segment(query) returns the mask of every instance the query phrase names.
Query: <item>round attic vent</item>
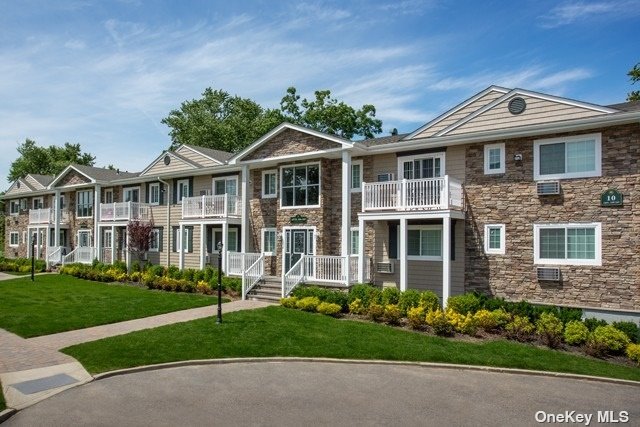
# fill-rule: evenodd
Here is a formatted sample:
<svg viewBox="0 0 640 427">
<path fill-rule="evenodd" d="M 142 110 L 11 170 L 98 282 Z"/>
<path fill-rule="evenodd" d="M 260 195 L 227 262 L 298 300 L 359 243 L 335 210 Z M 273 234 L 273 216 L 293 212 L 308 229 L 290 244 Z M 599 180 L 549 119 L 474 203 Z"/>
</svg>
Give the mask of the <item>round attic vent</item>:
<svg viewBox="0 0 640 427">
<path fill-rule="evenodd" d="M 520 114 L 525 111 L 526 107 L 526 103 L 524 99 L 520 97 L 516 97 L 511 100 L 508 105 L 508 109 L 510 113 L 516 115 Z"/>
<path fill-rule="evenodd" d="M 164 158 L 164 163 L 165 165 L 169 165 L 171 161 L 171 160 L 170 156 L 166 155 Z"/>
</svg>

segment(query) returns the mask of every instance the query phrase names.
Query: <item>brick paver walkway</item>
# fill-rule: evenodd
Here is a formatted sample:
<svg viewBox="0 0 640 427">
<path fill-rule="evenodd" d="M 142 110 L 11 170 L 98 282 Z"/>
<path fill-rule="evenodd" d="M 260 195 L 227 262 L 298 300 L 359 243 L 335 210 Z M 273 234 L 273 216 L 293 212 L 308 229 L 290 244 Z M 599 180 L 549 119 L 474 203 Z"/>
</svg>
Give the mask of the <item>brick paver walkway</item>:
<svg viewBox="0 0 640 427">
<path fill-rule="evenodd" d="M 52 349 L 44 347 L 2 329 L 0 329 L 0 373 L 12 372 L 44 367 L 66 363 L 75 362 L 75 359 L 69 356 Z"/>
</svg>

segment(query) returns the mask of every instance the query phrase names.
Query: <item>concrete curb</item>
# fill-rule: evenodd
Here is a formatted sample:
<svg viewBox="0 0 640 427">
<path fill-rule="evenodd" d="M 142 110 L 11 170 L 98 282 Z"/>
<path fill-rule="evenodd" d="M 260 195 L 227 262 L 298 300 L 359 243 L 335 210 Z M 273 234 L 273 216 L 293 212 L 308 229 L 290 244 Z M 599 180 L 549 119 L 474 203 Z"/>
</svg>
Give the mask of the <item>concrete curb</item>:
<svg viewBox="0 0 640 427">
<path fill-rule="evenodd" d="M 364 360 L 324 358 L 269 357 L 265 358 L 236 358 L 192 360 L 174 362 L 136 367 L 102 373 L 94 376 L 95 381 L 117 376 L 155 370 L 194 366 L 239 363 L 262 363 L 285 362 L 314 362 L 348 364 L 363 364 L 405 366 L 413 366 L 427 368 L 436 368 L 458 370 L 465 370 L 491 372 L 524 375 L 551 377 L 583 380 L 640 387 L 640 381 L 636 381 L 575 374 L 498 367 L 471 365 L 444 364 L 429 362 L 394 361 L 380 360 Z"/>
<path fill-rule="evenodd" d="M 17 412 L 18 411 L 12 408 L 8 408 L 0 412 L 0 424 L 7 420 Z"/>
</svg>

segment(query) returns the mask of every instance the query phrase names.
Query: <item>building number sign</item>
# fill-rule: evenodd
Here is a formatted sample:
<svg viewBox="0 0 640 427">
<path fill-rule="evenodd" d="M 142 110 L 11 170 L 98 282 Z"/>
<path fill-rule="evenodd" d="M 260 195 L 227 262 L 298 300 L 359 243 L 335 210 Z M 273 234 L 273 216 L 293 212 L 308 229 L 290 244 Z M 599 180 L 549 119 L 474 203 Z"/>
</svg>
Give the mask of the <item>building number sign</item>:
<svg viewBox="0 0 640 427">
<path fill-rule="evenodd" d="M 602 193 L 600 200 L 602 207 L 612 207 L 623 206 L 623 196 L 618 190 L 611 189 Z"/>
</svg>

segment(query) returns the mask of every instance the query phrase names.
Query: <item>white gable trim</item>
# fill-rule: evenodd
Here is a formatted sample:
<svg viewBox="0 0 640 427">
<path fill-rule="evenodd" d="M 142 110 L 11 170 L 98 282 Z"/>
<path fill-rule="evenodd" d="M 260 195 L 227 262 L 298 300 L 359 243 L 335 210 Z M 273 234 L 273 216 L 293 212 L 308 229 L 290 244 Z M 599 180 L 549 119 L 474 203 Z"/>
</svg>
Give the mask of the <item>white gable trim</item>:
<svg viewBox="0 0 640 427">
<path fill-rule="evenodd" d="M 204 157 L 213 161 L 217 164 L 222 164 L 224 163 L 212 157 L 205 154 L 197 149 L 197 147 L 191 147 L 184 144 L 174 151 L 178 152 L 181 148 L 184 148 L 196 153 Z"/>
<path fill-rule="evenodd" d="M 337 136 L 328 134 L 290 123 L 284 122 L 260 138 L 242 151 L 231 158 L 228 162 L 230 164 L 239 162 L 244 157 L 248 154 L 254 151 L 272 138 L 285 130 L 290 129 L 305 133 L 334 142 L 348 148 L 353 147 L 353 142 Z"/>
<path fill-rule="evenodd" d="M 554 96 L 521 89 L 514 89 L 501 97 L 447 127 L 433 136 L 443 136 L 474 119 L 485 112 L 506 101 L 518 95 L 525 96 L 582 108 L 603 113 L 614 113 L 618 111 L 616 110 L 588 103 L 568 99 Z"/>
<path fill-rule="evenodd" d="M 164 157 L 168 155 L 173 158 L 186 164 L 192 169 L 196 169 L 199 167 L 189 160 L 171 151 L 167 151 L 162 153 L 145 168 L 140 174 L 140 177 L 144 175 L 160 161 L 164 159 Z M 178 147 L 181 148 L 182 146 Z"/>
<path fill-rule="evenodd" d="M 497 92 L 505 94 L 509 92 L 509 89 L 503 87 L 497 86 L 490 86 L 490 87 L 482 91 L 439 116 L 429 122 L 411 133 L 403 138 L 403 140 L 411 139 L 434 125 L 438 123 L 457 112 L 466 107 L 479 99 L 492 92 Z"/>
<path fill-rule="evenodd" d="M 55 187 L 58 182 L 70 171 L 72 170 L 85 177 L 89 179 L 90 183 L 96 183 L 95 179 L 82 172 L 76 168 L 72 165 L 69 165 L 55 178 L 47 188 L 51 188 Z M 85 185 L 90 184 L 86 183 L 82 185 Z"/>
</svg>

